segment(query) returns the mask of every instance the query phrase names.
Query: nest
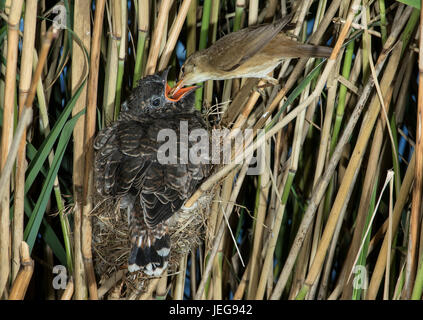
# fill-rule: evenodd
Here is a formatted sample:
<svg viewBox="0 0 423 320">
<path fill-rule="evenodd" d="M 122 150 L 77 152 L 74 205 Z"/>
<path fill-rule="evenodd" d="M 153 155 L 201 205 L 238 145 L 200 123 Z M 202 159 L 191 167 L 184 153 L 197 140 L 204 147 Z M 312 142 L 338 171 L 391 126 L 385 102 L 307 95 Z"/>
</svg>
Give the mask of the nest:
<svg viewBox="0 0 423 320">
<path fill-rule="evenodd" d="M 97 204 L 92 213 L 93 239 L 93 254 L 95 271 L 100 281 L 100 285 L 118 271 L 127 268 L 128 259 L 131 247 L 129 233 L 128 220 L 126 210 L 120 209 L 119 200 L 99 198 L 95 199 Z M 207 220 L 211 207 L 212 191 L 204 194 L 191 208 L 182 208 L 170 218 L 169 224 L 169 228 L 171 239 L 171 251 L 169 259 L 168 274 L 176 273 L 181 256 L 186 254 L 199 245 L 204 240 Z M 119 297 L 127 298 L 145 291 L 151 278 L 141 271 L 131 273 L 125 272 L 122 283 L 122 290 Z"/>
</svg>

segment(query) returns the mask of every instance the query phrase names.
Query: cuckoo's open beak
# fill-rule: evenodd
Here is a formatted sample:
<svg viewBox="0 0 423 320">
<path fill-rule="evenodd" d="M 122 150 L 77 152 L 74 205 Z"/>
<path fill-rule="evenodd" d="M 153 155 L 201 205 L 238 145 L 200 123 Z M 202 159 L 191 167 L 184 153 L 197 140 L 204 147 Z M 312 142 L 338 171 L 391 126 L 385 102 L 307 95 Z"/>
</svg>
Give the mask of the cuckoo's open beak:
<svg viewBox="0 0 423 320">
<path fill-rule="evenodd" d="M 193 86 L 182 88 L 181 89 L 182 84 L 182 80 L 180 80 L 174 88 L 172 88 L 166 83 L 165 98 L 173 102 L 177 102 L 189 93 L 199 88 L 199 86 Z"/>
<path fill-rule="evenodd" d="M 170 93 L 169 91 L 170 96 L 174 96 L 172 95 L 181 88 L 183 87 L 183 77 L 180 77 L 180 79 L 177 83 L 175 87 L 171 89 Z"/>
</svg>

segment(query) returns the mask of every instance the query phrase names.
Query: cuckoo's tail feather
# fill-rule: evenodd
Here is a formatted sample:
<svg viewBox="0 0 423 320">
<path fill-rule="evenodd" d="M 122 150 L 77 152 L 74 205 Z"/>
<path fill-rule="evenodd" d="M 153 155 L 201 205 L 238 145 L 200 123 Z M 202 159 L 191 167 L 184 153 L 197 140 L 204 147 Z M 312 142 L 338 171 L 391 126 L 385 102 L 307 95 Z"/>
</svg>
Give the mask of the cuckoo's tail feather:
<svg viewBox="0 0 423 320">
<path fill-rule="evenodd" d="M 128 268 L 130 272 L 141 270 L 146 274 L 152 276 L 160 276 L 166 268 L 167 268 L 170 250 L 170 237 L 167 232 L 159 234 L 149 231 L 143 231 L 139 234 L 132 237 L 132 247 L 129 259 Z"/>
</svg>

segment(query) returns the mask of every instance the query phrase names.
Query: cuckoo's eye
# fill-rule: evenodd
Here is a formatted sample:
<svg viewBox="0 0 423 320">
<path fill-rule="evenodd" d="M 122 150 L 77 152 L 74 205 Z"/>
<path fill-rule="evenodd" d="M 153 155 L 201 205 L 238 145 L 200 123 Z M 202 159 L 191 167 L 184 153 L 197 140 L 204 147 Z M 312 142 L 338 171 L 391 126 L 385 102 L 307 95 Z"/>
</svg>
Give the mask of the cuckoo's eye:
<svg viewBox="0 0 423 320">
<path fill-rule="evenodd" d="M 151 103 L 153 105 L 151 106 L 158 107 L 161 103 L 161 99 L 159 98 L 154 98 Z"/>
</svg>

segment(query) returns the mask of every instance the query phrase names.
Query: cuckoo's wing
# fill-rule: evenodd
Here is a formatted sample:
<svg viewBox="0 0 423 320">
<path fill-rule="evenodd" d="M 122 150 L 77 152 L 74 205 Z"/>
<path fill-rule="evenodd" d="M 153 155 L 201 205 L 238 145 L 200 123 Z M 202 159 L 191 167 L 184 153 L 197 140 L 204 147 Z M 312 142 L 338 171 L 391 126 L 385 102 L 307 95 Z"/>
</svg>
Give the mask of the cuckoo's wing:
<svg viewBox="0 0 423 320">
<path fill-rule="evenodd" d="M 186 199 L 194 192 L 196 187 L 208 172 L 208 166 L 204 164 L 183 163 L 179 153 L 180 147 L 179 133 L 177 143 L 178 157 L 176 164 L 162 164 L 157 159 L 157 153 L 163 142 L 157 141 L 157 134 L 161 128 L 170 128 L 178 132 L 179 128 L 179 119 L 167 119 L 162 121 L 158 120 L 151 123 L 143 123 L 135 121 L 127 121 L 118 123 L 102 131 L 95 140 L 96 157 L 95 161 L 96 187 L 100 194 L 107 196 L 123 195 L 129 193 L 138 195 L 135 199 L 142 205 L 145 222 L 149 228 L 153 228 L 173 215 L 183 204 Z M 199 128 L 202 124 L 198 121 L 191 119 L 195 128 Z M 190 140 L 189 145 L 194 144 Z"/>
<path fill-rule="evenodd" d="M 183 141 L 183 134 L 179 132 L 180 119 L 167 119 L 167 125 L 176 131 L 178 138 L 175 146 L 178 151 L 176 163 L 170 164 L 162 164 L 159 162 L 154 162 L 146 171 L 140 189 L 140 201 L 143 205 L 144 217 L 146 224 L 151 228 L 166 220 L 179 210 L 183 204 L 192 194 L 201 182 L 209 173 L 209 165 L 203 161 L 196 163 L 192 161 L 191 156 L 186 162 L 181 156 L 183 148 L 180 143 L 188 142 L 188 149 L 193 150 L 191 148 L 196 141 Z M 195 117 L 190 117 L 188 121 L 190 130 L 203 127 L 204 123 Z"/>
<path fill-rule="evenodd" d="M 147 169 L 153 160 L 154 149 L 151 145 L 151 140 L 146 133 L 145 128 L 135 121 L 126 121 L 124 122 L 116 122 L 111 126 L 101 131 L 96 138 L 94 143 L 94 147 L 96 151 L 95 160 L 95 185 L 98 192 L 104 196 L 113 196 L 126 194 L 131 188 L 134 183 L 140 184 L 139 180 L 142 180 Z"/>
<path fill-rule="evenodd" d="M 214 45 L 207 49 L 209 57 L 209 64 L 223 71 L 231 71 L 237 68 L 252 57 L 269 43 L 290 21 L 292 17 L 292 13 L 273 23 L 246 28 L 234 33 L 231 33 L 218 40 Z"/>
<path fill-rule="evenodd" d="M 198 187 L 201 182 L 208 174 L 208 166 L 204 165 L 196 166 L 188 164 L 172 165 L 163 166 L 156 163 L 153 163 L 146 172 L 140 196 L 140 200 L 143 205 L 145 221 L 148 227 L 152 228 L 165 221 L 181 208 L 184 203 L 193 193 Z"/>
<path fill-rule="evenodd" d="M 192 176 L 195 170 L 188 164 L 166 165 L 161 165 L 158 163 L 153 163 L 147 171 L 145 177 L 140 195 L 141 202 L 144 206 L 144 218 L 147 225 L 151 228 L 166 220 L 171 217 L 174 213 L 180 209 L 186 199 L 193 193 L 199 182 L 205 176 L 201 175 Z"/>
</svg>

